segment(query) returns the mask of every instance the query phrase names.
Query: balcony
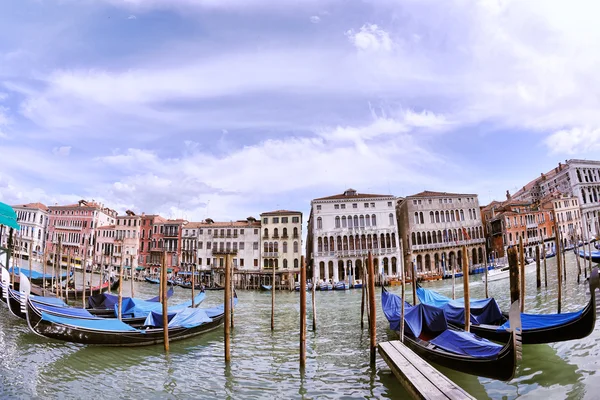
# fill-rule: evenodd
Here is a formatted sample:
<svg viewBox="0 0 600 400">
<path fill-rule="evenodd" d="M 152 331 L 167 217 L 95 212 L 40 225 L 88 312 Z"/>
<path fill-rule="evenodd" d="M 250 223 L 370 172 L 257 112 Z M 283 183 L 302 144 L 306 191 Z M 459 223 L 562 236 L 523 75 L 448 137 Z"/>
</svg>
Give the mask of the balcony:
<svg viewBox="0 0 600 400">
<path fill-rule="evenodd" d="M 298 239 L 299 237 L 299 235 L 298 234 L 294 234 L 292 237 L 294 238 L 292 239 Z"/>
<path fill-rule="evenodd" d="M 178 232 L 168 231 L 163 234 L 163 237 L 170 237 L 175 238 L 179 237 L 179 233 Z"/>
<path fill-rule="evenodd" d="M 269 235 L 268 234 L 264 234 L 262 237 L 262 238 L 267 239 L 269 239 Z"/>
<path fill-rule="evenodd" d="M 270 258 L 276 258 L 280 255 L 279 254 L 278 252 L 265 252 L 267 253 L 263 253 L 263 257 Z"/>
<path fill-rule="evenodd" d="M 538 228 L 538 224 L 536 223 L 527 223 L 526 226 L 527 229 L 534 229 Z"/>
<path fill-rule="evenodd" d="M 282 235 L 281 238 L 283 239 L 287 239 L 290 237 L 286 234 L 284 235 Z"/>
<path fill-rule="evenodd" d="M 485 244 L 485 238 L 480 239 L 462 240 L 449 242 L 430 244 L 412 245 L 410 249 L 414 251 L 419 250 L 434 250 L 451 247 L 457 247 L 465 245 Z"/>
<path fill-rule="evenodd" d="M 84 228 L 77 226 L 55 225 L 55 229 L 67 230 L 80 231 Z"/>
<path fill-rule="evenodd" d="M 279 237 L 279 235 L 277 234 L 275 234 L 271 237 L 274 239 L 278 239 Z"/>
</svg>

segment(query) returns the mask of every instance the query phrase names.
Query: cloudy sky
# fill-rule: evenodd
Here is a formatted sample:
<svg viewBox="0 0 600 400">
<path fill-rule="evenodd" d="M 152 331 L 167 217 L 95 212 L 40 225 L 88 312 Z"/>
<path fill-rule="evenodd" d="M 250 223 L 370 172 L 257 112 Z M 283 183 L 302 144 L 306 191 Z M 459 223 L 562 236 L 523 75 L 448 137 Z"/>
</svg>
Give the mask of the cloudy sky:
<svg viewBox="0 0 600 400">
<path fill-rule="evenodd" d="M 0 201 L 11 203 L 41 201 L 48 204 L 72 202 L 82 198 L 99 200 L 122 213 L 126 208 L 192 220 L 241 218 L 280 208 L 308 211 L 311 198 L 339 193 L 349 186 L 363 192 L 404 195 L 426 190 L 478 193 L 482 204 L 501 197 L 568 158 L 600 159 L 600 51 L 600 26 L 596 21 L 599 5 L 577 1 L 425 0 L 63 0 L 19 0 L 0 3 Z"/>
</svg>

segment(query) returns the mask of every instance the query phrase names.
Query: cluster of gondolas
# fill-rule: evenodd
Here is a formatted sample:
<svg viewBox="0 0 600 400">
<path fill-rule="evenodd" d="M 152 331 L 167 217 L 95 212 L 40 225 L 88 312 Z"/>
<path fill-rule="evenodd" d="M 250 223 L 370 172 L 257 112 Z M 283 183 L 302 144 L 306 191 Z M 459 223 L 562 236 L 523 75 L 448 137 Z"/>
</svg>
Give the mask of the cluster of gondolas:
<svg viewBox="0 0 600 400">
<path fill-rule="evenodd" d="M 32 292 L 40 293 L 23 271 L 13 281 L 5 267 L 1 267 L 2 276 L 0 288 L 2 301 L 6 303 L 11 313 L 16 317 L 26 320 L 29 327 L 34 333 L 47 338 L 90 345 L 119 346 L 136 346 L 157 344 L 164 342 L 164 332 L 162 306 L 158 297 L 145 300 L 135 298 L 123 297 L 120 311 L 118 296 L 103 292 L 104 285 L 108 289 L 109 283 L 103 284 L 97 293 L 87 299 L 87 308 L 70 306 L 58 298 L 33 294 Z M 211 308 L 198 308 L 205 298 L 205 292 L 200 292 L 190 301 L 168 307 L 168 333 L 169 341 L 175 341 L 199 335 L 218 327 L 224 321 L 224 305 Z M 168 298 L 174 293 L 172 287 L 167 293 Z M 236 296 L 233 304 L 237 303 Z"/>
<path fill-rule="evenodd" d="M 520 313 L 518 301 L 512 304 L 509 313 L 503 313 L 493 298 L 470 301 L 470 330 L 465 332 L 465 314 L 464 299 L 453 300 L 433 291 L 419 287 L 416 291 L 420 304 L 414 305 L 404 302 L 404 343 L 424 359 L 445 367 L 462 372 L 484 377 L 506 381 L 512 379 L 522 352 L 522 344 L 540 344 L 579 339 L 587 336 L 594 330 L 597 310 L 595 290 L 600 287 L 598 268 L 594 268 L 589 278 L 590 296 L 588 304 L 582 309 L 576 312 L 552 314 L 534 314 Z M 392 330 L 399 333 L 401 329 L 401 316 L 402 298 L 382 288 L 382 308 Z"/>
</svg>

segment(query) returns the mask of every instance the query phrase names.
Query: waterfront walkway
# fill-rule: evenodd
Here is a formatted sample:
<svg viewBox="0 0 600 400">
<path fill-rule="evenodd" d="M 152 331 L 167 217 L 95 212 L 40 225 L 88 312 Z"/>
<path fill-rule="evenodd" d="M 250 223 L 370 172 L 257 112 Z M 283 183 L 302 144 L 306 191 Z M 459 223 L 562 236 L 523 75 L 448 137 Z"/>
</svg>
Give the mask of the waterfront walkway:
<svg viewBox="0 0 600 400">
<path fill-rule="evenodd" d="M 430 365 L 402 343 L 398 341 L 381 342 L 378 347 L 381 355 L 393 372 L 396 377 L 413 397 L 419 399 L 450 399 L 454 400 L 463 399 L 475 399 L 453 382 Z"/>
</svg>

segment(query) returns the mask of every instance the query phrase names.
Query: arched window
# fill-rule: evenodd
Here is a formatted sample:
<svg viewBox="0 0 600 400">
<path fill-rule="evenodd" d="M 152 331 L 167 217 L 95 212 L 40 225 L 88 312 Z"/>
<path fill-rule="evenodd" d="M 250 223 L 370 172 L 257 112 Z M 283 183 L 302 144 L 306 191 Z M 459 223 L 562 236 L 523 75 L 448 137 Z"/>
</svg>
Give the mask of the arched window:
<svg viewBox="0 0 600 400">
<path fill-rule="evenodd" d="M 421 233 L 419 232 L 417 232 L 417 244 L 420 245 L 422 244 L 421 235 Z"/>
<path fill-rule="evenodd" d="M 363 215 L 362 214 L 359 218 L 360 222 L 360 226 L 363 227 L 365 226 L 365 220 Z"/>
<path fill-rule="evenodd" d="M 450 211 L 450 217 L 452 222 L 456 221 L 455 220 L 455 213 L 452 211 Z"/>
<path fill-rule="evenodd" d="M 431 233 L 429 232 L 427 232 L 427 244 L 431 244 L 432 240 L 431 239 Z"/>
<path fill-rule="evenodd" d="M 418 212 L 415 212 L 414 215 L 414 222 L 415 224 L 419 224 L 419 216 Z"/>
<path fill-rule="evenodd" d="M 283 268 L 286 269 L 288 268 L 288 261 L 289 260 L 285 259 L 283 261 Z"/>
<path fill-rule="evenodd" d="M 274 238 L 278 238 L 279 237 L 278 232 L 278 228 L 274 228 L 274 232 L 273 236 Z"/>
<path fill-rule="evenodd" d="M 347 227 L 346 216 L 342 216 L 341 221 L 342 219 L 342 227 L 345 228 Z"/>
<path fill-rule="evenodd" d="M 275 251 L 274 249 L 274 245 L 271 241 L 269 244 L 269 252 L 273 252 Z"/>
<path fill-rule="evenodd" d="M 342 250 L 342 240 L 341 236 L 338 236 L 337 239 L 337 250 L 340 251 Z"/>
<path fill-rule="evenodd" d="M 348 238 L 349 237 L 345 236 L 343 238 L 343 249 L 344 251 L 348 251 L 349 247 L 348 246 Z"/>
<path fill-rule="evenodd" d="M 423 224 L 424 224 L 424 217 L 422 212 L 420 212 L 419 215 L 420 219 L 420 223 Z"/>
<path fill-rule="evenodd" d="M 394 218 L 393 213 L 390 213 L 389 216 L 389 223 L 390 225 L 394 225 Z M 422 218 L 422 214 L 421 212 L 421 216 Z"/>
<path fill-rule="evenodd" d="M 371 220 L 370 215 L 366 215 L 365 219 L 366 221 L 366 226 L 368 227 L 370 226 L 370 222 Z"/>
<path fill-rule="evenodd" d="M 264 232 L 263 236 L 266 238 L 270 237 L 268 235 L 268 228 L 264 228 Z"/>
<path fill-rule="evenodd" d="M 268 261 L 270 260 L 264 259 L 264 267 L 266 270 L 269 266 L 269 262 Z"/>
<path fill-rule="evenodd" d="M 319 217 L 317 219 L 317 229 L 322 229 L 322 219 L 323 218 Z"/>
<path fill-rule="evenodd" d="M 334 251 L 334 238 L 332 237 L 329 238 L 330 242 L 330 251 Z"/>
<path fill-rule="evenodd" d="M 323 249 L 326 253 L 327 252 L 329 251 L 329 241 L 327 237 L 326 236 L 323 240 L 324 244 Z"/>
<path fill-rule="evenodd" d="M 318 240 L 318 252 L 322 252 L 323 250 L 323 242 L 321 237 L 319 237 Z"/>
<path fill-rule="evenodd" d="M 297 269 L 299 268 L 299 263 L 298 259 L 294 259 L 294 268 Z"/>
<path fill-rule="evenodd" d="M 358 217 L 356 214 L 353 218 L 353 221 L 354 227 L 359 227 L 359 222 Z"/>
<path fill-rule="evenodd" d="M 378 245 L 377 235 L 372 235 L 371 238 L 374 250 L 375 248 L 376 250 L 379 246 Z"/>
<path fill-rule="evenodd" d="M 435 214 L 435 222 L 438 223 L 440 222 L 440 218 L 439 211 L 436 211 Z"/>
<path fill-rule="evenodd" d="M 283 253 L 287 253 L 288 251 L 288 246 L 286 241 L 284 241 L 283 244 Z"/>
<path fill-rule="evenodd" d="M 374 213 L 371 217 L 371 220 L 372 226 L 376 226 L 377 225 L 376 220 L 376 216 Z"/>
<path fill-rule="evenodd" d="M 432 211 L 430 211 L 430 223 L 435 223 L 435 219 L 434 212 Z"/>
<path fill-rule="evenodd" d="M 381 248 L 385 248 L 386 246 L 385 237 L 383 233 L 380 236 L 380 246 Z"/>
<path fill-rule="evenodd" d="M 392 241 L 391 245 L 392 243 L 392 248 L 396 248 L 396 238 L 395 234 L 392 234 L 391 241 Z"/>
<path fill-rule="evenodd" d="M 295 227 L 293 229 L 293 234 L 294 238 L 297 238 L 298 236 L 298 229 L 299 228 Z"/>
<path fill-rule="evenodd" d="M 355 249 L 354 244 L 354 238 L 353 236 L 349 236 L 349 250 L 352 251 Z"/>
<path fill-rule="evenodd" d="M 288 234 L 287 232 L 287 228 L 284 227 L 282 231 L 282 234 L 284 238 L 287 238 Z"/>
<path fill-rule="evenodd" d="M 464 211 L 462 210 L 460 210 L 460 220 L 463 221 L 465 220 Z"/>
<path fill-rule="evenodd" d="M 337 216 L 335 218 L 335 228 L 340 228 L 341 224 L 340 226 L 340 218 L 341 217 Z"/>
<path fill-rule="evenodd" d="M 294 253 L 298 253 L 298 242 L 294 242 L 293 247 L 293 249 Z"/>
<path fill-rule="evenodd" d="M 446 222 L 450 222 L 450 215 L 448 210 L 446 210 L 445 213 Z"/>
<path fill-rule="evenodd" d="M 352 228 L 352 216 L 348 216 L 347 218 L 348 222 L 348 227 L 351 228 Z"/>
<path fill-rule="evenodd" d="M 457 210 L 455 210 L 455 213 L 456 221 L 460 221 L 459 211 Z"/>
</svg>

